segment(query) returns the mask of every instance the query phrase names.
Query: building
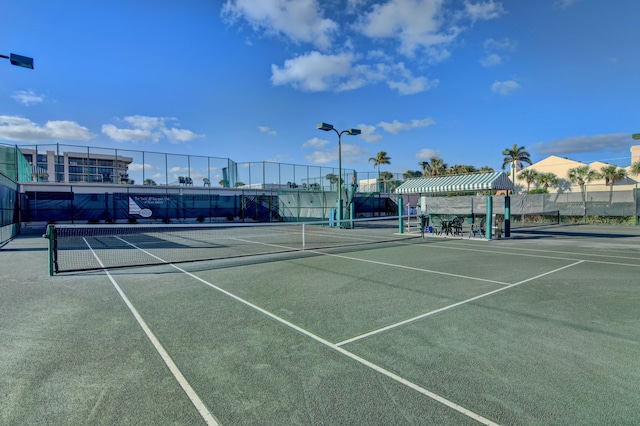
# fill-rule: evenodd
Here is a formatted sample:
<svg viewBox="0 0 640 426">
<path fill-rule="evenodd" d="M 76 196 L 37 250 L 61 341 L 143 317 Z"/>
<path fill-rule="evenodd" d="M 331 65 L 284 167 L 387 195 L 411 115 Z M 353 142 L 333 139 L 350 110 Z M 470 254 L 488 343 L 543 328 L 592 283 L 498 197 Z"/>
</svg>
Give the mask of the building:
<svg viewBox="0 0 640 426">
<path fill-rule="evenodd" d="M 32 181 L 39 182 L 90 183 L 131 183 L 128 174 L 128 166 L 132 163 L 133 159 L 129 157 L 109 155 L 92 152 L 68 152 L 58 153 L 52 150 L 47 150 L 44 154 L 32 149 L 20 148 L 21 153 L 32 166 Z"/>
<path fill-rule="evenodd" d="M 557 188 L 548 188 L 549 193 L 564 192 L 578 192 L 580 189 L 578 185 L 573 185 L 568 178 L 568 174 L 571 169 L 587 165 L 592 169 L 598 172 L 604 167 L 611 165 L 606 162 L 595 161 L 589 164 L 553 155 L 522 169 L 517 171 L 515 185 L 522 187 L 526 192 L 527 188 L 526 181 L 518 179 L 518 176 L 525 170 L 533 169 L 540 173 L 553 173 L 561 180 Z M 613 184 L 613 190 L 626 190 L 635 189 L 640 181 L 640 175 L 634 176 L 629 174 L 627 178 Z M 598 191 L 607 191 L 611 189 L 603 178 L 591 182 L 587 184 L 587 190 Z M 631 146 L 631 164 L 640 161 L 640 145 Z M 531 183 L 531 189 L 537 188 L 536 183 Z M 631 166 L 625 168 L 629 173 Z"/>
</svg>

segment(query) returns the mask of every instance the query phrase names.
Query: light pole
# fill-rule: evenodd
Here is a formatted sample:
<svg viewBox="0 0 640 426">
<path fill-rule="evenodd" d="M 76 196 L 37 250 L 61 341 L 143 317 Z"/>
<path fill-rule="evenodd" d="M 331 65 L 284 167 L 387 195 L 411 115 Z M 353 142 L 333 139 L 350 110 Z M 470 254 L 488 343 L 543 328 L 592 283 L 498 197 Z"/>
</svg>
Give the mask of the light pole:
<svg viewBox="0 0 640 426">
<path fill-rule="evenodd" d="M 9 59 L 12 65 L 18 66 L 31 69 L 34 69 L 33 62 L 33 58 L 18 55 L 11 53 L 10 56 L 0 55 L 0 59 L 1 58 Z"/>
<path fill-rule="evenodd" d="M 341 226 L 343 202 L 342 204 L 342 176 L 341 153 L 341 136 L 344 132 L 349 135 L 357 135 L 361 134 L 360 129 L 356 129 L 354 128 L 341 131 L 340 132 L 333 127 L 333 125 L 326 123 L 322 122 L 317 124 L 316 128 L 324 131 L 328 131 L 333 130 L 338 134 L 338 167 L 339 171 L 338 182 L 338 201 L 337 218 L 336 216 L 338 227 Z"/>
</svg>

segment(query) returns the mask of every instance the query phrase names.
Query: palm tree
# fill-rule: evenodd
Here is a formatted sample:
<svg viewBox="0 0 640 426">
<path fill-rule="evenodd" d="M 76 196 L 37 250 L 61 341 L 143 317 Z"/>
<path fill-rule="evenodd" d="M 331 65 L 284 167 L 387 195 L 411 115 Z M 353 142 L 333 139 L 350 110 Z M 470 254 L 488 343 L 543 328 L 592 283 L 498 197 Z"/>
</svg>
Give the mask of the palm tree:
<svg viewBox="0 0 640 426">
<path fill-rule="evenodd" d="M 536 178 L 537 178 L 539 174 L 535 169 L 528 168 L 523 170 L 518 174 L 518 179 L 521 180 L 525 180 L 527 183 L 527 192 L 529 192 L 531 183 L 536 182 Z"/>
<path fill-rule="evenodd" d="M 456 164 L 447 170 L 447 174 L 456 175 L 460 175 L 473 173 L 477 171 L 477 170 L 474 166 L 470 165 L 460 165 Z"/>
<path fill-rule="evenodd" d="M 143 185 L 152 186 L 156 186 L 156 184 L 154 180 L 150 179 L 145 179 L 143 183 Z"/>
<path fill-rule="evenodd" d="M 631 166 L 630 174 L 634 175 L 639 175 L 640 173 L 640 161 L 636 161 L 638 162 L 634 162 Z"/>
<path fill-rule="evenodd" d="M 377 153 L 376 157 L 369 158 L 368 162 L 369 161 L 373 161 L 374 165 L 374 167 L 377 167 L 379 176 L 378 177 L 380 180 L 380 165 L 385 164 L 391 164 L 390 159 L 391 161 L 391 159 L 385 151 L 382 151 Z"/>
<path fill-rule="evenodd" d="M 330 173 L 325 176 L 325 178 L 329 181 L 330 185 L 330 191 L 334 190 L 333 189 L 333 185 L 338 183 L 338 176 L 332 173 Z"/>
<path fill-rule="evenodd" d="M 515 185 L 515 175 L 516 169 L 524 163 L 532 164 L 532 160 L 530 158 L 530 154 L 526 150 L 524 146 L 518 147 L 516 143 L 512 147 L 504 150 L 502 153 L 504 156 L 502 168 L 504 170 L 507 165 L 511 165 L 512 181 Z"/>
<path fill-rule="evenodd" d="M 591 169 L 588 165 L 578 166 L 580 167 L 573 168 L 568 171 L 568 177 L 571 182 L 580 186 L 583 204 L 584 218 L 586 224 L 586 207 L 585 188 L 585 184 L 597 179 L 601 177 L 596 170 Z"/>
<path fill-rule="evenodd" d="M 627 178 L 627 171 L 621 168 L 614 165 L 610 165 L 600 168 L 600 175 L 605 179 L 606 185 L 610 187 L 609 190 L 609 205 L 611 205 L 612 201 L 613 187 L 615 182 Z"/>
<path fill-rule="evenodd" d="M 394 177 L 394 175 L 390 172 L 386 171 L 381 173 L 379 178 L 381 182 L 383 182 L 385 193 L 386 191 L 388 182 L 392 180 Z"/>
<path fill-rule="evenodd" d="M 434 156 L 430 157 L 429 161 L 420 162 L 419 165 L 423 167 L 423 176 L 436 176 L 440 175 L 445 174 L 448 166 L 444 162 L 441 158 Z"/>
<path fill-rule="evenodd" d="M 625 169 L 620 168 L 614 165 L 611 165 L 600 168 L 600 175 L 605 179 L 606 185 L 611 185 L 611 188 L 615 182 L 623 179 L 627 177 L 627 173 Z"/>
<path fill-rule="evenodd" d="M 545 173 L 538 173 L 536 179 L 536 183 L 541 186 L 546 190 L 550 187 L 554 187 L 558 185 L 559 181 L 558 176 L 551 172 Z"/>
<path fill-rule="evenodd" d="M 407 170 L 407 171 L 403 173 L 403 179 L 406 180 L 412 178 L 417 178 L 422 176 L 422 172 L 418 171 Z"/>
</svg>

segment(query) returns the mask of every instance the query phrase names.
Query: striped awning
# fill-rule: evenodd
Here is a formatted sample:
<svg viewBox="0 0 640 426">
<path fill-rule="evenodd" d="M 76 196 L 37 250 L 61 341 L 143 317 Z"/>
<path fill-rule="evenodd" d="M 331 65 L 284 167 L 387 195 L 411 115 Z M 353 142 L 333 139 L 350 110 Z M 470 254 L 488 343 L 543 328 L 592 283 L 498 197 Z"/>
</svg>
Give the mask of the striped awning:
<svg viewBox="0 0 640 426">
<path fill-rule="evenodd" d="M 513 184 L 505 172 L 495 172 L 493 173 L 484 173 L 449 176 L 438 176 L 434 177 L 410 179 L 401 184 L 395 191 L 399 194 L 449 193 L 452 192 L 464 192 L 488 190 L 509 190 L 513 189 Z"/>
</svg>

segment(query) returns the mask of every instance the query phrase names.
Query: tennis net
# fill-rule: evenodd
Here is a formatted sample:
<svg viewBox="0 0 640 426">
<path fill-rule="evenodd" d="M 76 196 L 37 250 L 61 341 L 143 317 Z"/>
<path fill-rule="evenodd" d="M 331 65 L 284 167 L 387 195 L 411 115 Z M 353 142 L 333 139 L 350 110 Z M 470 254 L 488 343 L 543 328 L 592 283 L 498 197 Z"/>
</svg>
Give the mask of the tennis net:
<svg viewBox="0 0 640 426">
<path fill-rule="evenodd" d="M 398 234 L 399 217 L 388 217 L 342 221 L 343 227 L 337 227 L 335 222 L 304 222 L 205 224 L 99 225 L 49 225 L 46 236 L 50 241 L 50 273 L 83 271 L 223 259 L 250 256 L 378 243 L 413 237 L 405 234 Z"/>
</svg>

